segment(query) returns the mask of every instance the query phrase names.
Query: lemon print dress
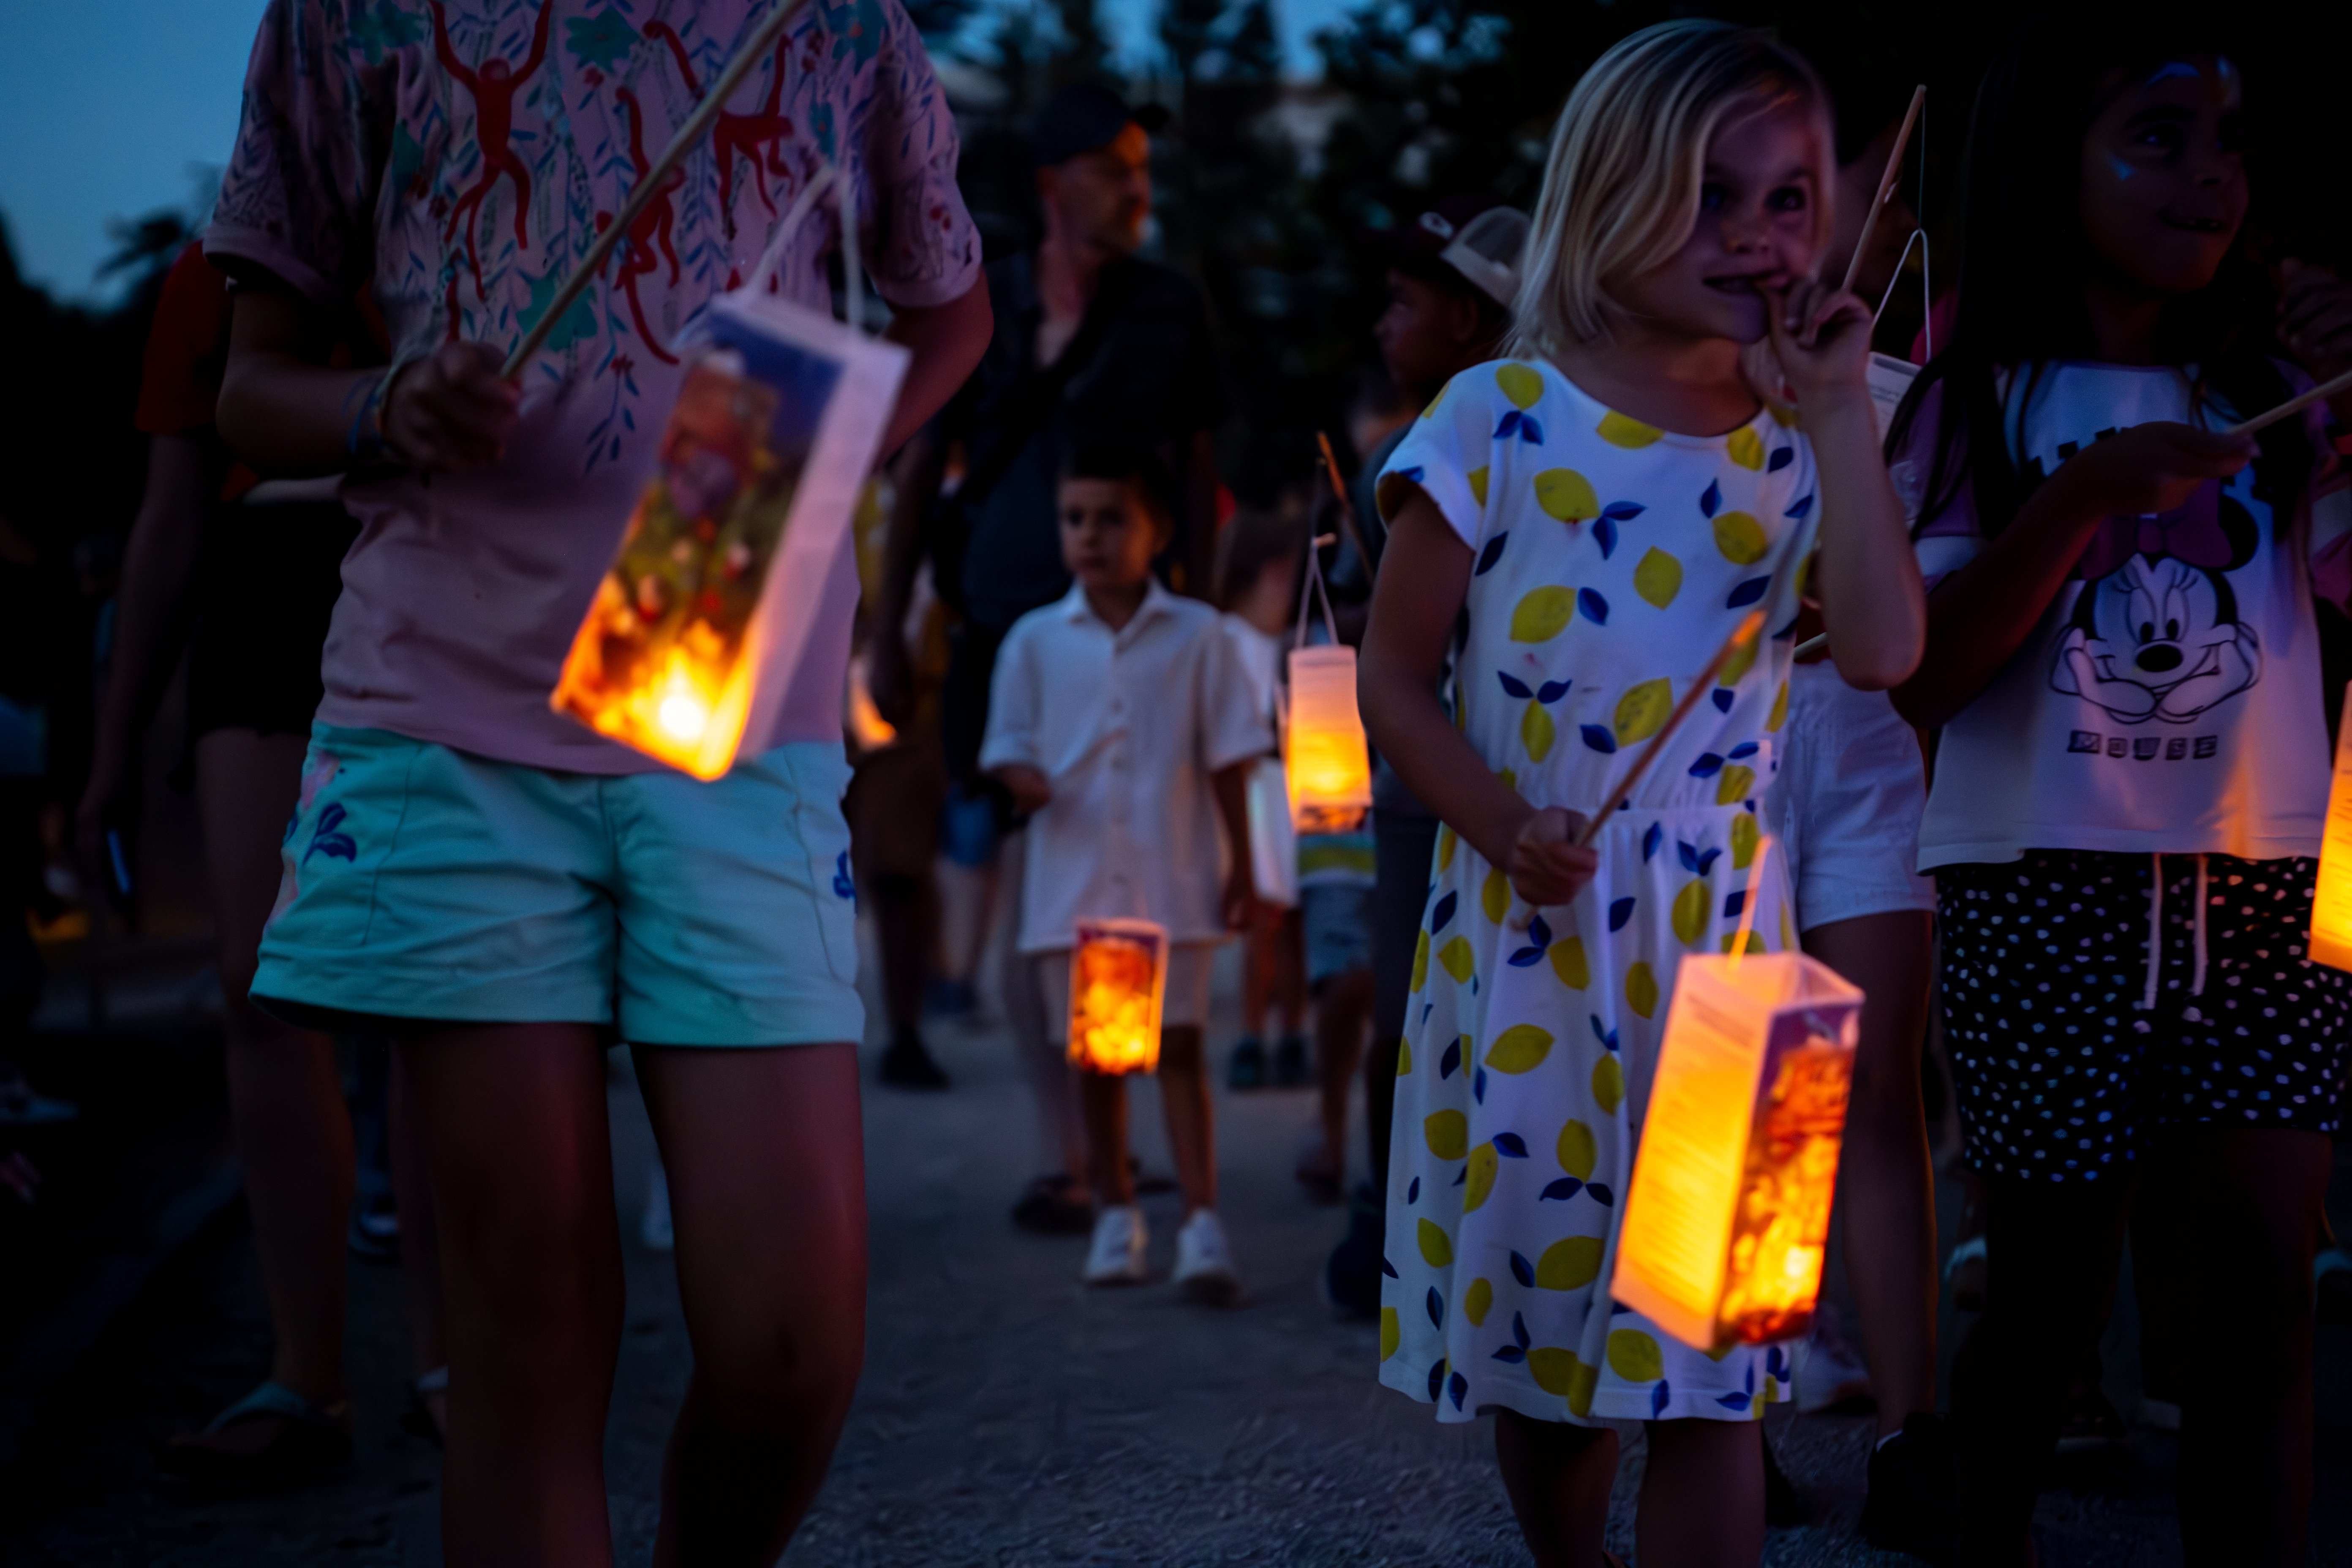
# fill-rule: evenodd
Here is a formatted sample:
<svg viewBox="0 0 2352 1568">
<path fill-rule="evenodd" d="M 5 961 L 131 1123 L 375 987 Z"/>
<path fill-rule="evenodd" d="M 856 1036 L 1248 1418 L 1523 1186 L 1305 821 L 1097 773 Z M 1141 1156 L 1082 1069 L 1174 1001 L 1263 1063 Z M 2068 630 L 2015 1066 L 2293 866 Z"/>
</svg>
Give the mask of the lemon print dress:
<svg viewBox="0 0 2352 1568">
<path fill-rule="evenodd" d="M 1572 905 L 1530 911 L 1471 846 L 1442 828 L 1413 966 L 1395 1108 L 1381 1327 L 1381 1379 L 1460 1423 L 1498 1407 L 1545 1420 L 1752 1418 L 1788 1393 L 1789 1358 L 1780 1347 L 1708 1356 L 1608 1298 L 1617 1226 L 1680 957 L 1729 949 L 1760 834 L 1757 808 L 1775 769 L 1802 569 L 1813 548 L 1819 511 L 1810 446 L 1765 414 L 1723 437 L 1670 435 L 1605 408 L 1549 365 L 1506 361 L 1463 373 L 1422 416 L 1380 475 L 1378 499 L 1389 516 L 1417 485 L 1474 552 L 1465 635 L 1448 694 L 1456 722 L 1485 760 L 1533 804 L 1593 812 L 1742 618 L 1761 608 L 1767 631 L 1753 655 L 1732 660 L 1599 838 L 1600 873 Z M 1779 857 L 1768 857 L 1749 951 L 1791 945 L 1790 895 Z"/>
</svg>

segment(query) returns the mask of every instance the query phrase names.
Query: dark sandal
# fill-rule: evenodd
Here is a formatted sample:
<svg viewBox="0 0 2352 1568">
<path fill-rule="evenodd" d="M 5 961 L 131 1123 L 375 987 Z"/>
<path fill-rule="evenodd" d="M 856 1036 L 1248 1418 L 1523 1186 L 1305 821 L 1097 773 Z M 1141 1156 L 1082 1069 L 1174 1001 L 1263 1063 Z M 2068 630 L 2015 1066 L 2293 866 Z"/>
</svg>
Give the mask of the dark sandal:
<svg viewBox="0 0 2352 1568">
<path fill-rule="evenodd" d="M 273 1382 L 266 1382 L 220 1413 L 198 1433 L 168 1439 L 155 1448 L 155 1464 L 166 1475 L 208 1487 L 259 1489 L 307 1480 L 347 1465 L 353 1449 L 348 1401 L 341 1398 L 321 1406 Z M 271 1416 L 280 1418 L 279 1434 L 256 1453 L 236 1455 L 214 1447 L 208 1441 L 239 1422 Z"/>
</svg>

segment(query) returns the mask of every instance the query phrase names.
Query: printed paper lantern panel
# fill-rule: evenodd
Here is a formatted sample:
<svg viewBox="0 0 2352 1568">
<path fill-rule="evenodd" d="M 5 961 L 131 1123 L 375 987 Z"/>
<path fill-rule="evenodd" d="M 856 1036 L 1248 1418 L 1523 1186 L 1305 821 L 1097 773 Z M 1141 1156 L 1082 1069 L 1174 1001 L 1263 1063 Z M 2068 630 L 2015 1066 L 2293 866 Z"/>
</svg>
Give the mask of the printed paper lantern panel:
<svg viewBox="0 0 2352 1568">
<path fill-rule="evenodd" d="M 1675 1337 L 1703 1351 L 1796 1339 L 1811 1329 L 1825 1256 L 1863 993 L 1827 967 L 1800 953 L 1685 957 L 1680 967 L 1628 1197 L 1612 1290 L 1616 1300 L 1646 1314 Z"/>
<path fill-rule="evenodd" d="M 1073 1065 L 1094 1072 L 1115 1075 L 1155 1072 L 1159 1055 L 1169 947 L 1168 934 L 1162 926 L 1142 919 L 1079 920 L 1072 958 L 1068 1037 L 1069 1058 Z"/>
</svg>

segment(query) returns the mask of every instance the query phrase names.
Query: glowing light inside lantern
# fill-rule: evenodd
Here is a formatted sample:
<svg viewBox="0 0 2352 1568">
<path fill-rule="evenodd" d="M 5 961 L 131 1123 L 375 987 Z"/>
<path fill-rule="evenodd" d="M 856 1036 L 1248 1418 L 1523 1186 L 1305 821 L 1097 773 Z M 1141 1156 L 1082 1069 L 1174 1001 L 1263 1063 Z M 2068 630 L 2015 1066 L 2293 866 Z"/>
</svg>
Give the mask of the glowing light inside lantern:
<svg viewBox="0 0 2352 1568">
<path fill-rule="evenodd" d="M 1681 964 L 1626 1205 L 1612 1293 L 1686 1342 L 1705 1350 L 1793 1339 L 1808 1331 L 1815 1308 L 1828 1236 L 1863 993 L 1814 960 L 1788 953 L 1686 957 Z"/>
<path fill-rule="evenodd" d="M 895 727 L 882 716 L 870 690 L 869 666 L 866 656 L 862 653 L 854 658 L 849 668 L 846 714 L 849 731 L 860 752 L 878 751 L 893 744 L 898 736 Z"/>
<path fill-rule="evenodd" d="M 1371 804 L 1369 749 L 1356 703 L 1356 657 L 1353 648 L 1339 645 L 1294 648 L 1288 655 L 1289 708 L 1286 738 L 1286 767 L 1294 825 L 1300 833 L 1349 832 L 1360 825 Z"/>
<path fill-rule="evenodd" d="M 2309 955 L 2313 961 L 2352 971 L 2352 733 L 2340 730 L 2315 892 Z M 2347 690 L 2344 712 L 2352 718 L 2352 690 Z"/>
<path fill-rule="evenodd" d="M 1166 929 L 1150 921 L 1121 920 L 1079 921 L 1072 956 L 1068 1046 L 1070 1062 L 1087 1070 L 1108 1074 L 1149 1073 L 1157 1069 L 1168 950 Z"/>
</svg>

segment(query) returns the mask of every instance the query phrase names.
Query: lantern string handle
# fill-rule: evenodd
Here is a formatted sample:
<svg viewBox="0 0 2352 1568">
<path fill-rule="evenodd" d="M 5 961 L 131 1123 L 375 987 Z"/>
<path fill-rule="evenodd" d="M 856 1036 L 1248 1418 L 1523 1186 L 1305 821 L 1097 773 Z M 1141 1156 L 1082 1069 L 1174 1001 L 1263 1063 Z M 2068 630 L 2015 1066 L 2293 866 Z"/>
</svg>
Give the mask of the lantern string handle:
<svg viewBox="0 0 2352 1568">
<path fill-rule="evenodd" d="M 1319 549 L 1326 544 L 1336 542 L 1336 535 L 1320 534 L 1310 537 L 1307 556 L 1307 573 L 1301 587 L 1299 606 L 1297 618 L 1294 647 L 1306 647 L 1308 628 L 1307 616 L 1310 594 L 1319 600 L 1322 616 L 1328 638 L 1333 647 L 1339 644 L 1334 616 L 1319 563 Z"/>
<path fill-rule="evenodd" d="M 1727 970 L 1735 973 L 1746 952 L 1751 935 L 1759 904 L 1766 862 L 1776 840 L 1767 833 L 1759 837 L 1748 871 L 1748 876 L 1740 915 L 1734 936 Z"/>
</svg>

